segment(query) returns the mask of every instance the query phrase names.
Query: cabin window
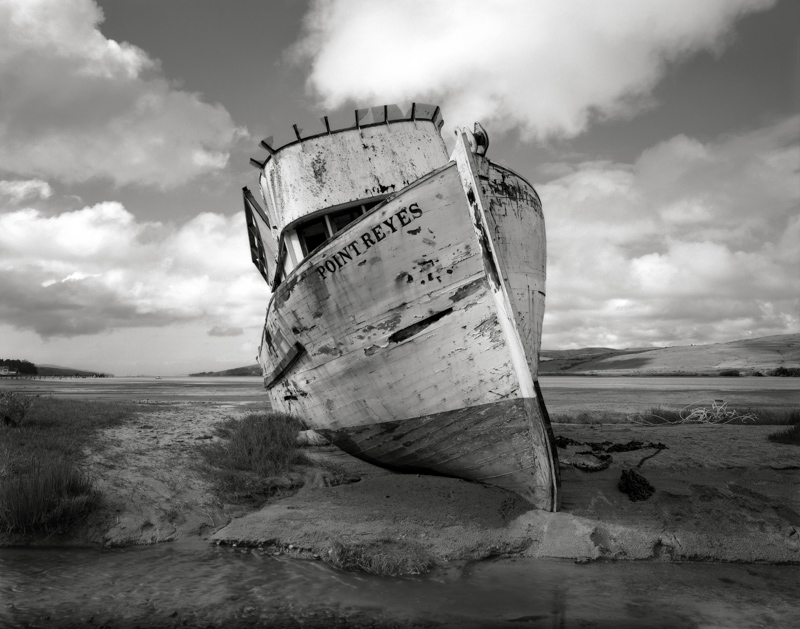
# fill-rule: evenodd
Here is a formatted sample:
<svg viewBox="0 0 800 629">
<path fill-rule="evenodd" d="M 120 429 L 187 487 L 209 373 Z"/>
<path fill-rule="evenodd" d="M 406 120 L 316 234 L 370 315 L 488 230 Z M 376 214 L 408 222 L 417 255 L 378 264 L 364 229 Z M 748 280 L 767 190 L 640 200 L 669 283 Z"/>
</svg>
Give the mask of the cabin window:
<svg viewBox="0 0 800 629">
<path fill-rule="evenodd" d="M 303 258 L 308 255 L 365 213 L 382 202 L 385 196 L 366 203 L 362 203 L 315 218 L 298 225 L 296 231 Z M 298 263 L 300 257 L 298 252 L 298 260 L 292 260 L 292 268 Z"/>
<path fill-rule="evenodd" d="M 297 229 L 304 256 L 307 255 L 323 244 L 328 240 L 329 236 L 326 223 L 324 216 L 308 222 Z"/>
<path fill-rule="evenodd" d="M 330 223 L 334 234 L 340 231 L 364 213 L 361 205 L 355 207 L 349 208 L 329 215 Z"/>
</svg>

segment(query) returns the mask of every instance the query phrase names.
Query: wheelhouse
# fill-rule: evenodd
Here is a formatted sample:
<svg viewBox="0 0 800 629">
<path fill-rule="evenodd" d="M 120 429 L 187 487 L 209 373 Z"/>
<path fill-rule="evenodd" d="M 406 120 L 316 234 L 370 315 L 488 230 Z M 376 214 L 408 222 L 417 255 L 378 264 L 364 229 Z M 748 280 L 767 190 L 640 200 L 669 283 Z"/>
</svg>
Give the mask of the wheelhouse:
<svg viewBox="0 0 800 629">
<path fill-rule="evenodd" d="M 355 110 L 355 126 L 331 130 L 327 117 L 321 118 L 326 131 L 303 137 L 301 129 L 294 125 L 297 140 L 279 148 L 271 147 L 272 138 L 260 142 L 269 155 L 263 162 L 251 158 L 251 163 L 261 170 L 259 185 L 264 209 L 247 188 L 242 189 L 252 261 L 273 290 L 309 256 L 388 198 L 429 172 L 447 163 L 448 155 L 440 131 L 443 121 L 438 107 L 414 103 L 405 114 L 395 105 Z"/>
</svg>

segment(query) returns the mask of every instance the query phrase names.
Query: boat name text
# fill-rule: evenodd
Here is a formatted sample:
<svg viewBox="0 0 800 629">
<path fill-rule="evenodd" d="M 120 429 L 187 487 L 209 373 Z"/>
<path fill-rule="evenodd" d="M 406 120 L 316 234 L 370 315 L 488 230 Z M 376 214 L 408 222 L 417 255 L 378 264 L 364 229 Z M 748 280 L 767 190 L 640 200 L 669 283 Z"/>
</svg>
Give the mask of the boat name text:
<svg viewBox="0 0 800 629">
<path fill-rule="evenodd" d="M 323 280 L 335 273 L 349 262 L 361 256 L 370 248 L 409 224 L 421 216 L 423 212 L 416 202 L 407 207 L 403 207 L 380 223 L 374 226 L 358 238 L 330 256 L 315 269 Z"/>
</svg>

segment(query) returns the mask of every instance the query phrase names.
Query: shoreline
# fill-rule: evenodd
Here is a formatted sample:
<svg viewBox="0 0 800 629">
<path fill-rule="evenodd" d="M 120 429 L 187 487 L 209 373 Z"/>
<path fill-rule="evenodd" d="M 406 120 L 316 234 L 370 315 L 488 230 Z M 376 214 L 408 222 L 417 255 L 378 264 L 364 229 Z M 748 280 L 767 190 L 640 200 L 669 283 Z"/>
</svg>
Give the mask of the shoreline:
<svg viewBox="0 0 800 629">
<path fill-rule="evenodd" d="M 786 564 L 800 564 L 800 470 L 796 446 L 771 443 L 766 438 L 777 426 L 661 426 L 553 424 L 555 434 L 577 442 L 660 442 L 667 446 L 636 469 L 656 488 L 653 497 L 634 503 L 616 487 L 623 469 L 633 468 L 653 450 L 616 452 L 608 469 L 588 473 L 571 466 L 585 446 L 560 447 L 562 509 L 555 514 L 533 510 L 517 496 L 498 488 L 445 477 L 395 473 L 360 461 L 329 445 L 304 448 L 312 459 L 337 466 L 350 481 L 332 487 L 318 468 L 305 469 L 305 486 L 256 510 L 219 502 L 199 470 L 202 461 L 196 444 L 214 441 L 213 425 L 226 417 L 254 410 L 244 405 L 223 408 L 197 402 L 162 405 L 142 413 L 132 423 L 104 431 L 101 450 L 86 453 L 89 470 L 104 498 L 102 507 L 68 537 L 52 536 L 28 540 L 20 536 L 0 535 L 0 546 L 39 546 L 118 547 L 190 539 L 220 544 L 259 547 L 278 553 L 348 565 L 348 558 L 388 557 L 402 574 L 455 561 L 508 557 L 562 558 L 582 562 L 601 560 L 713 561 Z"/>
<path fill-rule="evenodd" d="M 567 425 L 554 425 L 555 434 L 579 441 L 659 441 L 668 446 L 638 468 L 657 490 L 649 500 L 633 502 L 617 488 L 622 469 L 629 469 L 653 451 L 615 452 L 611 466 L 599 472 L 587 472 L 562 464 L 562 506 L 557 514 L 531 510 L 521 499 L 500 489 L 443 477 L 395 474 L 361 462 L 351 465 L 363 475 L 359 483 L 331 488 L 305 487 L 289 498 L 237 519 L 210 536 L 217 543 L 293 550 L 307 556 L 321 556 L 341 548 L 400 554 L 408 551 L 426 557 L 436 565 L 454 561 L 507 557 L 568 558 L 580 563 L 600 560 L 718 561 L 722 562 L 800 564 L 800 506 L 795 488 L 800 485 L 800 471 L 792 445 L 778 451 L 766 438 L 774 426 L 662 426 L 658 427 Z M 346 456 L 331 449 L 318 454 L 336 461 Z M 583 447 L 569 447 L 558 452 L 565 460 Z"/>
</svg>

